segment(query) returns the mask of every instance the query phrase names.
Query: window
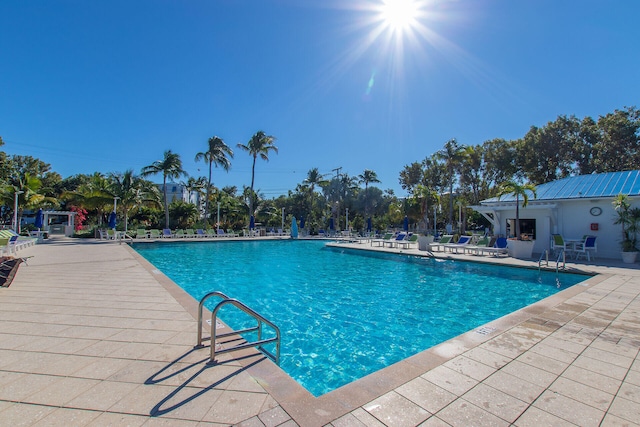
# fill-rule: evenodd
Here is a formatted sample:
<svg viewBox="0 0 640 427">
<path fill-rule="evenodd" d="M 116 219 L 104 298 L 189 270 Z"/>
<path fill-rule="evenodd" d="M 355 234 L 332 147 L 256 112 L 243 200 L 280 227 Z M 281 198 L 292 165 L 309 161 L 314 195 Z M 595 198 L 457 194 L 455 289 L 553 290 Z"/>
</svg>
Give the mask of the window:
<svg viewBox="0 0 640 427">
<path fill-rule="evenodd" d="M 520 232 L 523 239 L 527 239 L 536 240 L 536 219 L 524 219 L 520 218 Z M 515 219 L 507 219 L 506 224 L 506 233 L 508 237 L 515 237 Z"/>
</svg>

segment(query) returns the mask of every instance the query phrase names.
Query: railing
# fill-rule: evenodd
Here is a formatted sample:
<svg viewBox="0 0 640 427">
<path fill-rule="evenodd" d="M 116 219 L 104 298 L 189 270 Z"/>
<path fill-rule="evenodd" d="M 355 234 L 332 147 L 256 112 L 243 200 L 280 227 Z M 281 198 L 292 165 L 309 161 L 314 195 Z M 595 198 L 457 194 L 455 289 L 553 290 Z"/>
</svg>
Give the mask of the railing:
<svg viewBox="0 0 640 427">
<path fill-rule="evenodd" d="M 276 325 L 241 302 L 235 299 L 230 298 L 223 293 L 218 291 L 214 291 L 207 294 L 200 300 L 198 314 L 198 334 L 196 348 L 202 348 L 202 315 L 205 301 L 209 298 L 215 296 L 223 299 L 217 304 L 212 312 L 211 325 L 211 347 L 209 364 L 215 363 L 215 354 L 222 354 L 251 347 L 257 348 L 277 364 L 279 364 L 281 334 L 279 329 Z M 230 304 L 252 317 L 257 321 L 257 326 L 218 335 L 217 332 L 217 312 L 224 306 Z M 218 350 L 216 349 L 217 339 L 249 332 L 257 332 L 257 340 L 253 342 L 247 342 L 239 344 L 229 348 Z M 262 339 L 262 324 L 269 325 L 275 332 L 275 337 Z M 262 346 L 269 343 L 276 343 L 276 351 L 275 355 Z"/>
<path fill-rule="evenodd" d="M 565 251 L 561 249 L 558 254 L 556 261 L 556 271 L 558 274 L 559 270 L 560 261 L 562 260 L 562 270 L 566 269 L 566 255 Z M 547 249 L 540 256 L 538 262 L 539 272 L 543 264 L 548 267 L 549 265 L 549 254 Z"/>
</svg>

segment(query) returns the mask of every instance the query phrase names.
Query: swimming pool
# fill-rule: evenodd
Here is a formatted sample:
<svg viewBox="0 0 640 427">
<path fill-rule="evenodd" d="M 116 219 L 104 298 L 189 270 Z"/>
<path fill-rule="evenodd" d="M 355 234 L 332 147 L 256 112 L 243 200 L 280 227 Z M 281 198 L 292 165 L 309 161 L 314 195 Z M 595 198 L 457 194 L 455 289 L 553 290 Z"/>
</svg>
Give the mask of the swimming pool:
<svg viewBox="0 0 640 427">
<path fill-rule="evenodd" d="M 134 244 L 136 250 L 197 300 L 212 290 L 218 290 L 243 302 L 278 325 L 282 332 L 281 367 L 314 395 L 318 396 L 546 297 L 584 280 L 586 276 L 463 262 L 340 248 L 328 248 L 323 241 L 286 241 L 243 241 Z M 223 308 L 219 317 L 233 328 L 243 327 L 244 315 Z M 209 309 L 218 301 L 212 299 Z"/>
</svg>

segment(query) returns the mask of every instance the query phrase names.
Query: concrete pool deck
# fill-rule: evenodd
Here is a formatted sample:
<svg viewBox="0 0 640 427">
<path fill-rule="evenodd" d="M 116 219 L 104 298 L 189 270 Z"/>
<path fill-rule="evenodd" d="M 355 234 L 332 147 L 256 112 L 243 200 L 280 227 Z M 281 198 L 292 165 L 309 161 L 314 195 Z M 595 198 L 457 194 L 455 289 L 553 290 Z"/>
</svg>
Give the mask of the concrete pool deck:
<svg viewBox="0 0 640 427">
<path fill-rule="evenodd" d="M 18 256 L 34 256 L 20 268 L 10 288 L 0 288 L 0 425 L 21 426 L 141 425 L 202 426 L 241 425 L 247 427 L 279 426 L 442 426 L 639 425 L 640 413 L 640 265 L 629 268 L 611 260 L 599 260 L 592 265 L 569 263 L 568 267 L 599 274 L 578 285 L 315 399 L 268 360 L 251 350 L 224 355 L 216 365 L 208 366 L 208 348 L 195 351 L 197 302 L 127 246 L 111 242 L 70 239 L 52 239 L 20 251 Z M 537 263 L 504 258 L 454 255 L 450 258 L 538 267 Z M 339 244 L 356 249 L 385 250 L 357 244 Z M 402 253 L 425 255 L 414 249 Z"/>
</svg>

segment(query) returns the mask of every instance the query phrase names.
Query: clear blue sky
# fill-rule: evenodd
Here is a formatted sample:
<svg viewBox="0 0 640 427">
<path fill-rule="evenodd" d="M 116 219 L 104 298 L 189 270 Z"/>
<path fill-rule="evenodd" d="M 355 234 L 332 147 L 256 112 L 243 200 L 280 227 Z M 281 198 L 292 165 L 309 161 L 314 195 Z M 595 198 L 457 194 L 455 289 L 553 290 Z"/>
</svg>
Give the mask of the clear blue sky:
<svg viewBox="0 0 640 427">
<path fill-rule="evenodd" d="M 403 166 L 433 154 L 451 137 L 468 146 L 494 138 L 522 138 L 531 125 L 541 126 L 563 114 L 598 117 L 623 106 L 639 105 L 640 0 L 492 0 L 422 1 L 408 26 L 389 27 L 391 14 L 381 19 L 382 0 L 144 0 L 110 1 L 5 0 L 0 3 L 0 134 L 5 141 L 4 152 L 39 157 L 64 177 L 80 173 L 138 171 L 170 149 L 180 154 L 190 176 L 207 176 L 207 165 L 193 161 L 196 153 L 205 150 L 207 138 L 217 134 L 237 152 L 230 173 L 214 169 L 213 181 L 216 186 L 250 184 L 251 157 L 235 148 L 236 142 L 246 143 L 258 129 L 275 136 L 280 153 L 256 165 L 256 187 L 269 198 L 294 190 L 313 166 L 328 174 L 336 167 L 353 176 L 373 169 L 382 182 L 377 186 L 404 194 L 397 181 Z"/>
</svg>

